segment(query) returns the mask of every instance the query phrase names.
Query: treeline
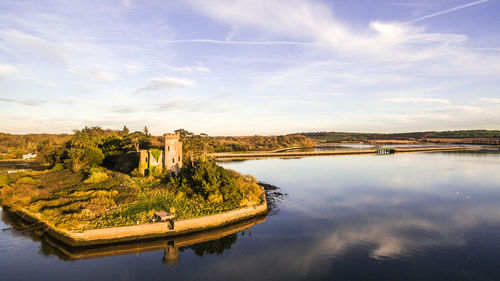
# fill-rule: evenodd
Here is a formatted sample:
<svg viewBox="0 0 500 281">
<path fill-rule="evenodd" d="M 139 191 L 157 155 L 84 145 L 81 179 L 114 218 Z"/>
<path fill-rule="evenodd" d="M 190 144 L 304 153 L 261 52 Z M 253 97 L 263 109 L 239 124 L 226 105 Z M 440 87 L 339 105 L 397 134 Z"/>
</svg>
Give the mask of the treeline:
<svg viewBox="0 0 500 281">
<path fill-rule="evenodd" d="M 500 138 L 500 130 L 459 130 L 455 131 L 450 131 L 436 132 L 434 133 L 429 137 L 434 138 Z"/>
<path fill-rule="evenodd" d="M 354 141 L 386 140 L 416 140 L 428 138 L 496 138 L 500 137 L 500 130 L 458 130 L 454 131 L 432 132 L 420 132 L 398 133 L 363 133 L 341 132 L 321 132 L 302 133 L 300 134 L 316 140 L 331 142 Z"/>
<path fill-rule="evenodd" d="M 0 133 L 0 160 L 5 159 L 18 159 L 22 158 L 24 154 L 35 152 L 37 151 L 38 147 L 42 142 L 46 142 L 55 145 L 59 145 L 65 142 L 70 139 L 71 135 L 65 134 L 38 134 L 16 135 L 12 134 Z"/>
<path fill-rule="evenodd" d="M 53 162 L 53 160 L 45 159 L 47 149 L 60 146 L 68 142 L 78 133 L 84 133 L 92 135 L 97 137 L 92 137 L 92 141 L 96 141 L 102 149 L 103 153 L 111 154 L 117 157 L 116 155 L 132 151 L 139 151 L 139 149 L 148 149 L 152 148 L 163 149 L 163 136 L 152 136 L 146 126 L 143 131 L 130 132 L 125 125 L 122 130 L 116 130 L 104 129 L 100 127 L 86 127 L 81 130 L 75 130 L 73 135 L 69 134 L 39 134 L 17 135 L 0 133 L 0 160 L 5 159 L 21 159 L 24 154 L 36 152 L 41 153 L 39 160 Z M 218 152 L 257 151 L 273 150 L 290 147 L 310 147 L 315 145 L 315 140 L 300 134 L 283 135 L 275 136 L 256 136 L 220 137 L 214 137 L 203 134 L 194 134 L 184 129 L 178 129 L 175 132 L 181 135 L 181 140 L 184 144 L 183 148 L 185 154 L 205 152 L 209 153 Z M 117 159 L 110 160 L 109 156 L 103 160 L 105 164 L 109 164 Z"/>
<path fill-rule="evenodd" d="M 219 152 L 255 151 L 262 151 L 275 150 L 290 147 L 311 147 L 315 145 L 315 140 L 300 134 L 296 134 L 273 136 L 253 136 L 219 137 L 211 137 L 203 133 L 198 135 L 183 129 L 174 131 L 179 134 L 184 145 L 185 152 L 195 151 L 198 152 L 203 151 L 208 153 Z"/>
<path fill-rule="evenodd" d="M 335 142 L 352 141 L 357 141 L 361 142 L 373 140 L 377 140 L 390 139 L 397 140 L 418 139 L 428 137 L 430 134 L 430 132 L 422 132 L 400 133 L 383 134 L 381 133 L 362 133 L 340 132 L 315 132 L 311 133 L 300 133 L 306 136 L 319 141 Z"/>
</svg>

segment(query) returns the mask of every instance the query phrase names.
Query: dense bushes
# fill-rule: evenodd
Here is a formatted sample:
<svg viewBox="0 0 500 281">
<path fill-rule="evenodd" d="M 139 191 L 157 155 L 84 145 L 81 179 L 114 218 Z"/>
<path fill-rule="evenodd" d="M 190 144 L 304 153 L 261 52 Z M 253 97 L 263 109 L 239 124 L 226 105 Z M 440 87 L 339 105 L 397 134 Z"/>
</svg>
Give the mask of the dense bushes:
<svg viewBox="0 0 500 281">
<path fill-rule="evenodd" d="M 252 205 L 259 201 L 262 194 L 262 190 L 258 185 L 256 179 L 250 176 L 243 176 L 234 171 L 226 169 L 218 165 L 211 161 L 204 161 L 198 160 L 192 163 L 188 163 L 183 167 L 178 175 L 173 175 L 168 178 L 169 184 L 176 190 L 187 196 L 200 201 L 205 201 L 213 203 L 223 203 L 234 208 L 239 206 Z"/>
<path fill-rule="evenodd" d="M 87 172 L 94 167 L 101 166 L 119 171 L 128 173 L 137 166 L 138 158 L 136 151 L 143 148 L 151 148 L 151 141 L 148 139 L 152 137 L 140 132 L 135 132 L 131 134 L 126 134 L 108 130 L 104 130 L 99 127 L 86 127 L 81 130 L 76 130 L 69 140 L 60 145 L 55 145 L 49 141 L 43 141 L 38 147 L 38 160 L 47 164 L 51 167 L 60 164 L 72 169 L 75 172 L 83 171 Z"/>
</svg>

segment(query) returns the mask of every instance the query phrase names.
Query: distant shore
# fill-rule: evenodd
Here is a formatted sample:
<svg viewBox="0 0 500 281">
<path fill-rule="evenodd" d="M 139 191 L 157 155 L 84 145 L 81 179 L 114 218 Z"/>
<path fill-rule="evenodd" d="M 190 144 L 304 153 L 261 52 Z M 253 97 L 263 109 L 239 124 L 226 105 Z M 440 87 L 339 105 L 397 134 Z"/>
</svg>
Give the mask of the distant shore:
<svg viewBox="0 0 500 281">
<path fill-rule="evenodd" d="M 367 154 L 377 154 L 377 148 L 372 148 L 368 149 L 337 150 L 321 151 L 308 151 L 286 152 L 279 152 L 273 151 L 259 152 L 237 153 L 214 153 L 207 155 L 216 160 L 234 160 L 258 158 L 269 158 L 273 157 L 284 158 L 305 157 L 314 156 L 323 156 L 344 155 Z M 480 146 L 447 146 L 443 147 L 420 147 L 398 148 L 394 148 L 394 153 L 426 152 L 450 151 L 477 150 L 481 148 Z"/>
</svg>

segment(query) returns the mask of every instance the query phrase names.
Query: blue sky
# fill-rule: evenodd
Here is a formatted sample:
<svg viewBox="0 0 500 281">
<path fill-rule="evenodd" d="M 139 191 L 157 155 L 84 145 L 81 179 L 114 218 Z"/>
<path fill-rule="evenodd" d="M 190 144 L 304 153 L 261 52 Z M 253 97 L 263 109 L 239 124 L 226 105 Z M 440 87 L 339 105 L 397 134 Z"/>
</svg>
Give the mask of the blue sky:
<svg viewBox="0 0 500 281">
<path fill-rule="evenodd" d="M 133 130 L 141 130 L 146 124 L 154 135 L 180 128 L 216 135 L 280 134 L 309 131 L 341 131 L 398 132 L 478 128 L 500 130 L 500 0 L 427 0 L 419 1 L 399 0 L 377 1 L 264 0 L 104 1 L 46 1 L 0 0 L 0 131 L 12 133 L 67 133 L 87 125 L 118 129 L 126 125 Z"/>
</svg>

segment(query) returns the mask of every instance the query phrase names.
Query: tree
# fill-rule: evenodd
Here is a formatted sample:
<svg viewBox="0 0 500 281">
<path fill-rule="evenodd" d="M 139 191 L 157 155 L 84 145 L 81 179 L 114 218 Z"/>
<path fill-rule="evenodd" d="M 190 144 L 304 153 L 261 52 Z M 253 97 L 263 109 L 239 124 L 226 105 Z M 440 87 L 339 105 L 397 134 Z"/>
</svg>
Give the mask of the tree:
<svg viewBox="0 0 500 281">
<path fill-rule="evenodd" d="M 137 152 L 139 152 L 140 146 L 140 141 L 142 137 L 143 139 L 143 134 L 140 132 L 137 131 L 130 134 L 125 137 L 125 148 L 129 149 L 130 150 L 134 150 Z"/>
<path fill-rule="evenodd" d="M 102 129 L 98 127 L 92 127 L 90 128 L 86 127 L 80 131 L 75 130 L 72 139 L 67 143 L 68 151 L 68 158 L 67 162 L 73 171 L 77 172 L 83 169 L 88 169 L 101 164 L 105 156 L 104 155 L 99 147 L 103 142 Z"/>
<path fill-rule="evenodd" d="M 179 135 L 180 135 L 181 140 L 185 138 L 186 137 L 193 136 L 193 133 L 181 128 L 174 131 L 174 132 Z"/>
<path fill-rule="evenodd" d="M 74 147 L 69 150 L 69 158 L 68 162 L 70 165 L 73 171 L 77 172 L 83 170 L 88 170 L 93 167 L 97 166 L 101 164 L 104 158 L 104 154 L 102 152 L 98 147 L 89 146 L 82 148 Z"/>
<path fill-rule="evenodd" d="M 99 147 L 102 151 L 105 157 L 103 161 L 103 165 L 109 168 L 111 168 L 115 165 L 117 161 L 119 156 L 123 153 L 124 142 L 123 141 L 120 137 L 116 135 L 111 135 L 113 136 L 106 137 L 103 141 L 101 145 Z"/>
<path fill-rule="evenodd" d="M 137 152 L 141 149 L 147 149 L 151 148 L 152 144 L 151 139 L 151 135 L 148 136 L 144 134 L 145 133 L 139 131 L 135 131 L 124 138 L 124 142 L 125 144 L 124 148 L 127 150 L 133 150 Z"/>
<path fill-rule="evenodd" d="M 150 136 L 149 130 L 148 129 L 146 125 L 143 130 L 144 135 L 146 136 Z"/>
<path fill-rule="evenodd" d="M 122 130 L 122 134 L 123 136 L 127 136 L 130 132 L 128 128 L 126 128 L 128 127 L 124 125 L 123 129 Z"/>
</svg>

